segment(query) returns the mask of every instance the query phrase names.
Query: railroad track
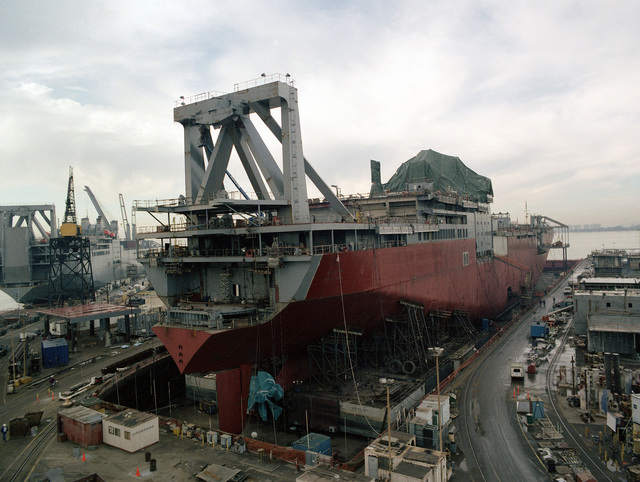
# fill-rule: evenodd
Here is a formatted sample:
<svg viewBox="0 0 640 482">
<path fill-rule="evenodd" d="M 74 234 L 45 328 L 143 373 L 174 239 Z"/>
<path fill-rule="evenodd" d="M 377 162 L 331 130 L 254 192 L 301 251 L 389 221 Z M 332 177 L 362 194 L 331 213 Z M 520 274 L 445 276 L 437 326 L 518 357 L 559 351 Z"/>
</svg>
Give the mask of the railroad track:
<svg viewBox="0 0 640 482">
<path fill-rule="evenodd" d="M 464 424 L 466 437 L 469 443 L 467 448 L 475 465 L 478 469 L 481 479 L 486 482 L 487 480 L 484 474 L 480 460 L 474 446 L 475 445 L 472 441 L 472 434 L 470 430 L 470 425 L 467 418 Z M 473 413 L 475 409 L 471 394 L 472 388 L 468 385 L 468 381 L 465 381 L 465 388 L 463 392 L 463 399 L 461 405 L 465 410 L 470 409 Z M 475 420 L 476 422 L 475 427 L 476 431 L 478 426 L 477 421 L 477 415 L 474 414 Z M 465 378 L 469 376 L 471 372 L 476 373 L 477 369 L 465 374 Z M 496 470 L 492 467 L 494 474 Z"/>
<path fill-rule="evenodd" d="M 597 470 L 592 470 L 592 475 L 594 475 L 598 481 L 615 481 L 621 479 L 615 478 L 611 478 L 611 474 L 608 470 L 604 470 L 601 466 L 598 459 L 593 458 L 584 448 L 581 441 L 574 435 L 574 431 L 569 427 L 560 413 L 556 400 L 552 393 L 553 375 L 553 369 L 565 347 L 567 339 L 573 319 L 568 325 L 562 338 L 561 343 L 550 362 L 546 377 L 546 392 L 551 406 L 551 410 L 562 427 L 564 437 L 570 439 L 572 445 L 579 453 L 579 457 L 581 461 L 588 460 L 592 465 L 591 469 L 595 468 Z"/>
<path fill-rule="evenodd" d="M 55 433 L 56 425 L 55 419 L 52 419 L 36 436 L 16 459 L 10 464 L 6 468 L 0 476 L 0 480 L 8 480 L 12 482 L 19 480 L 27 480 L 31 472 L 35 466 L 38 459 L 52 440 Z M 31 470 L 27 473 L 24 473 L 29 466 Z"/>
</svg>

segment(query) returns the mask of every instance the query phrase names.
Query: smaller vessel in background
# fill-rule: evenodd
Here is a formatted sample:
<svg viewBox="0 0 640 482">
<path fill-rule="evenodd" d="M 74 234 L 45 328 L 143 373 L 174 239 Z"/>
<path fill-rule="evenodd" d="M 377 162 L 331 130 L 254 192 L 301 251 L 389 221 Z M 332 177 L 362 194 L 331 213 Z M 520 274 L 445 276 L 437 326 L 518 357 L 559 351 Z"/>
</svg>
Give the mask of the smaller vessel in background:
<svg viewBox="0 0 640 482">
<path fill-rule="evenodd" d="M 32 204 L 0 206 L 0 290 L 6 293 L 14 300 L 21 303 L 47 303 L 49 298 L 51 265 L 50 239 L 59 237 L 55 205 L 51 204 Z M 129 239 L 118 239 L 118 221 L 108 221 L 92 193 L 86 189 L 99 214 L 94 225 L 87 216 L 81 220 L 82 236 L 90 240 L 90 256 L 95 287 L 99 288 L 117 280 L 134 277 L 143 272 L 142 266 L 137 260 L 136 243 L 131 240 L 131 231 L 125 217 L 125 234 L 128 233 Z M 131 228 L 135 236 L 135 223 Z"/>
</svg>

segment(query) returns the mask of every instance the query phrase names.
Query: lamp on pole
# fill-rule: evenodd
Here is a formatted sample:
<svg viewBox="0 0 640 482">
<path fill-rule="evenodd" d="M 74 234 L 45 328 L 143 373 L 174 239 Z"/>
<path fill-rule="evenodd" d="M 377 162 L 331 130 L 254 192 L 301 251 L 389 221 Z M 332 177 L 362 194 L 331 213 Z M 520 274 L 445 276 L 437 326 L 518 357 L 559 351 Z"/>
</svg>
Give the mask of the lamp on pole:
<svg viewBox="0 0 640 482">
<path fill-rule="evenodd" d="M 438 411 L 438 428 L 439 446 L 439 450 L 441 453 L 443 449 L 442 444 L 441 422 L 442 414 L 442 409 L 440 399 L 440 387 L 439 364 L 439 358 L 445 349 L 438 347 L 429 348 L 429 353 L 436 358 L 437 389 Z"/>
<path fill-rule="evenodd" d="M 380 378 L 379 381 L 382 384 L 386 386 L 387 408 L 388 432 L 388 447 L 389 469 L 389 478 L 391 477 L 392 467 L 391 442 L 391 421 L 390 404 L 390 400 L 389 385 L 394 383 L 395 379 Z"/>
</svg>

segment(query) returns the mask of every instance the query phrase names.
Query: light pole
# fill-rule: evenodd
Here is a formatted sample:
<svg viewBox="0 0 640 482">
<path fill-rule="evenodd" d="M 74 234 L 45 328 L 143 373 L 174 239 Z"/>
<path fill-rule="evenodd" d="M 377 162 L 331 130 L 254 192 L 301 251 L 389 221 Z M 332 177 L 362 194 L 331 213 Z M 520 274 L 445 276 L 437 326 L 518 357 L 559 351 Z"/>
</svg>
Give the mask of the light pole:
<svg viewBox="0 0 640 482">
<path fill-rule="evenodd" d="M 388 447 L 389 469 L 389 478 L 391 478 L 392 466 L 391 443 L 391 421 L 390 404 L 390 400 L 389 385 L 394 382 L 394 379 L 380 378 L 379 381 L 382 384 L 386 386 L 387 408 L 388 432 Z"/>
<path fill-rule="evenodd" d="M 575 365 L 574 367 L 575 361 L 573 355 L 571 359 L 572 371 L 572 395 L 576 396 L 575 395 Z"/>
<path fill-rule="evenodd" d="M 429 351 L 436 359 L 437 390 L 438 412 L 438 428 L 439 446 L 439 450 L 441 453 L 443 449 L 442 444 L 441 422 L 442 414 L 442 409 L 440 399 L 440 387 L 439 364 L 439 358 L 444 350 L 443 348 L 435 347 L 433 348 L 429 348 Z"/>
<path fill-rule="evenodd" d="M 14 339 L 14 334 L 13 330 L 14 324 L 12 324 L 11 327 L 11 332 L 12 352 L 11 359 L 12 363 L 13 377 L 14 383 L 15 385 L 16 375 L 16 362 L 15 358 Z M 20 306 L 19 302 L 20 298 L 20 290 L 18 286 L 16 301 L 18 304 L 18 321 L 20 318 Z"/>
<path fill-rule="evenodd" d="M 26 321 L 24 317 L 20 314 L 20 311 L 18 311 L 19 315 L 18 316 L 19 322 L 22 321 L 22 327 L 23 341 L 22 339 L 23 347 L 23 378 L 26 378 L 26 354 L 28 347 L 28 343 L 26 333 Z"/>
</svg>

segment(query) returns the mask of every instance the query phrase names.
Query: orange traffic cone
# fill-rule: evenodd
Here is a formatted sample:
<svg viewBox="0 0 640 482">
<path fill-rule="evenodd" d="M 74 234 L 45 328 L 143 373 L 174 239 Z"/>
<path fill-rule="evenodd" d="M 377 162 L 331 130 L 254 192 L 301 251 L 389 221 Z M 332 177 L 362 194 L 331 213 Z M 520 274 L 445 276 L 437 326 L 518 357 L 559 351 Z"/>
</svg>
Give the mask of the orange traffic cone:
<svg viewBox="0 0 640 482">
<path fill-rule="evenodd" d="M 518 384 L 517 389 L 518 396 L 520 393 L 520 387 Z"/>
<path fill-rule="evenodd" d="M 140 477 L 141 476 L 138 466 L 136 469 L 136 477 Z"/>
<path fill-rule="evenodd" d="M 51 392 L 51 400 L 54 401 L 54 392 Z"/>
<path fill-rule="evenodd" d="M 85 453 L 83 451 L 82 460 L 83 462 L 86 461 Z"/>
</svg>

